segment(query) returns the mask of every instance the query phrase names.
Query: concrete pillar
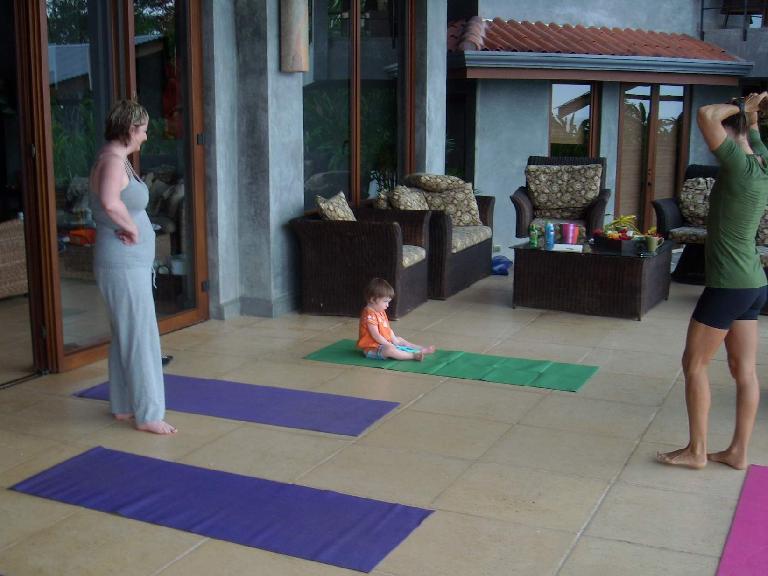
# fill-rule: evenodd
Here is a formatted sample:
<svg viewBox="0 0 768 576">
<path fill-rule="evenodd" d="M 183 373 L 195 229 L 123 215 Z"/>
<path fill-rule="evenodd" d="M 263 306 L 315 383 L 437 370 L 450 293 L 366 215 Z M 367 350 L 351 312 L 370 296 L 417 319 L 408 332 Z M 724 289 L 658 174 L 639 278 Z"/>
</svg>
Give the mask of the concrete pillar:
<svg viewBox="0 0 768 576">
<path fill-rule="evenodd" d="M 415 170 L 443 174 L 445 166 L 446 98 L 447 3 L 428 0 L 415 0 L 416 4 L 415 57 L 415 104 L 414 108 L 415 122 Z"/>
</svg>

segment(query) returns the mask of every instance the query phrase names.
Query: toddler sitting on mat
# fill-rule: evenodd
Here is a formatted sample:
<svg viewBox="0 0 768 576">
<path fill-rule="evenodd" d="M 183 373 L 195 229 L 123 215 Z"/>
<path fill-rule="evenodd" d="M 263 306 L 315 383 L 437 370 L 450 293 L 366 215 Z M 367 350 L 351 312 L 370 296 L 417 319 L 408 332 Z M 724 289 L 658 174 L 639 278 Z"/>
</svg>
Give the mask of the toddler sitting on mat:
<svg viewBox="0 0 768 576">
<path fill-rule="evenodd" d="M 422 347 L 409 342 L 403 338 L 396 336 L 390 326 L 386 311 L 394 295 L 393 287 L 385 280 L 380 278 L 374 278 L 367 286 L 364 294 L 367 304 L 361 314 L 359 326 L 359 338 L 356 346 L 361 349 L 366 357 L 372 359 L 423 360 L 424 356 L 435 351 L 435 346 Z"/>
</svg>

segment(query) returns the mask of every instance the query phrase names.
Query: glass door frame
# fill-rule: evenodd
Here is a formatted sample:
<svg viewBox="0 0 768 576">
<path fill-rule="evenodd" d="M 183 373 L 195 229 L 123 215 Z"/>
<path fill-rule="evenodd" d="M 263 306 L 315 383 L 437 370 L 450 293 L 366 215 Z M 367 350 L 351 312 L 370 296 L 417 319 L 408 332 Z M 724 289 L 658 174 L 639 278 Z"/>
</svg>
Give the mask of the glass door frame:
<svg viewBox="0 0 768 576">
<path fill-rule="evenodd" d="M 648 121 L 647 148 L 644 160 L 645 175 L 640 187 L 640 208 L 638 216 L 638 227 L 645 228 L 652 219 L 653 209 L 651 202 L 655 199 L 656 177 L 656 136 L 658 128 L 659 103 L 660 99 L 660 87 L 667 84 L 663 82 L 620 83 L 617 164 L 617 174 L 620 174 L 622 158 L 621 150 L 624 133 L 624 116 L 623 112 L 624 96 L 627 90 L 634 86 L 640 85 L 649 86 L 651 90 L 650 112 Z M 690 85 L 683 85 L 683 110 L 681 144 L 676 170 L 676 191 L 682 186 L 686 166 L 688 161 L 690 141 L 691 105 L 692 91 Z M 621 179 L 616 181 L 615 205 L 615 212 L 620 211 L 621 201 Z M 671 82 L 667 85 L 681 86 L 681 83 Z"/>
<path fill-rule="evenodd" d="M 26 2 L 14 2 L 16 24 L 21 126 L 21 147 L 24 155 L 22 175 L 29 215 L 27 219 L 28 256 L 30 283 L 30 311 L 35 368 L 44 372 L 60 372 L 70 370 L 107 357 L 108 341 L 65 353 L 57 240 L 51 112 L 50 108 L 47 15 L 46 0 Z M 162 319 L 157 323 L 162 334 L 206 320 L 209 316 L 207 249 L 205 226 L 204 153 L 203 141 L 201 0 L 187 0 L 186 4 L 189 47 L 186 57 L 189 86 L 187 94 L 190 112 L 187 124 L 191 182 L 189 187 L 193 210 L 193 219 L 196 307 Z M 135 96 L 136 77 L 133 44 L 133 0 L 108 0 L 111 11 L 114 63 L 113 86 L 118 97 Z M 120 86 L 120 69 L 126 70 L 124 86 Z"/>
</svg>

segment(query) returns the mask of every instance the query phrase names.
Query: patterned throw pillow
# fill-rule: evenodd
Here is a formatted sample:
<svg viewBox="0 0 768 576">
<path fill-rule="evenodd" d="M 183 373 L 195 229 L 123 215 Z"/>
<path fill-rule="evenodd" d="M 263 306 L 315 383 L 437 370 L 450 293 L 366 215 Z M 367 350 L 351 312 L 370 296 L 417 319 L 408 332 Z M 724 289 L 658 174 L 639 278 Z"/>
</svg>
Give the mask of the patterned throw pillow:
<svg viewBox="0 0 768 576">
<path fill-rule="evenodd" d="M 584 211 L 598 196 L 600 192 L 600 181 L 602 173 L 602 164 L 590 164 L 588 165 L 528 165 L 525 170 L 529 195 L 533 204 L 535 217 L 546 217 L 570 219 L 582 217 Z"/>
<path fill-rule="evenodd" d="M 461 187 L 437 193 L 424 192 L 424 196 L 429 209 L 445 211 L 451 219 L 453 226 L 467 226 L 482 225 L 476 200 L 472 189 L 472 185 L 464 183 Z"/>
<path fill-rule="evenodd" d="M 425 199 L 425 193 L 417 188 L 410 188 L 406 186 L 397 186 L 390 192 L 390 202 L 393 208 L 399 210 L 429 210 L 430 208 Z"/>
<path fill-rule="evenodd" d="M 714 182 L 714 178 L 691 178 L 684 181 L 679 197 L 678 201 L 681 213 L 685 221 L 692 226 L 705 226 L 709 207 L 709 196 Z"/>
<path fill-rule="evenodd" d="M 315 198 L 321 217 L 326 220 L 347 221 L 357 221 L 351 209 L 343 192 L 339 193 L 328 199 L 318 195 Z"/>
<path fill-rule="evenodd" d="M 373 204 L 374 208 L 377 209 L 386 210 L 391 208 L 390 198 L 391 192 L 390 190 L 379 190 L 377 197 L 374 199 Z"/>
<path fill-rule="evenodd" d="M 404 181 L 406 186 L 419 188 L 427 192 L 442 192 L 460 187 L 466 183 L 462 180 L 455 176 L 424 173 L 414 173 L 407 176 Z"/>
</svg>

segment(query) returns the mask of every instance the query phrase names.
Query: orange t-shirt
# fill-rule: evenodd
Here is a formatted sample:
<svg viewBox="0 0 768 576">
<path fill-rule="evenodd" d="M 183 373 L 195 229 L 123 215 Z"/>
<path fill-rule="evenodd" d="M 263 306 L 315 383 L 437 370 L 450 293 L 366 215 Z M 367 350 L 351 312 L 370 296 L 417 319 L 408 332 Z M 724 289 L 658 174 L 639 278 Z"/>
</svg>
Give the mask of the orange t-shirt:
<svg viewBox="0 0 768 576">
<path fill-rule="evenodd" d="M 372 325 L 377 327 L 382 337 L 391 342 L 393 336 L 393 332 L 389 324 L 388 318 L 385 311 L 377 312 L 369 307 L 365 307 L 361 313 L 359 325 L 359 338 L 357 343 L 357 347 L 364 350 L 376 350 L 380 345 L 371 335 L 368 326 Z"/>
</svg>

